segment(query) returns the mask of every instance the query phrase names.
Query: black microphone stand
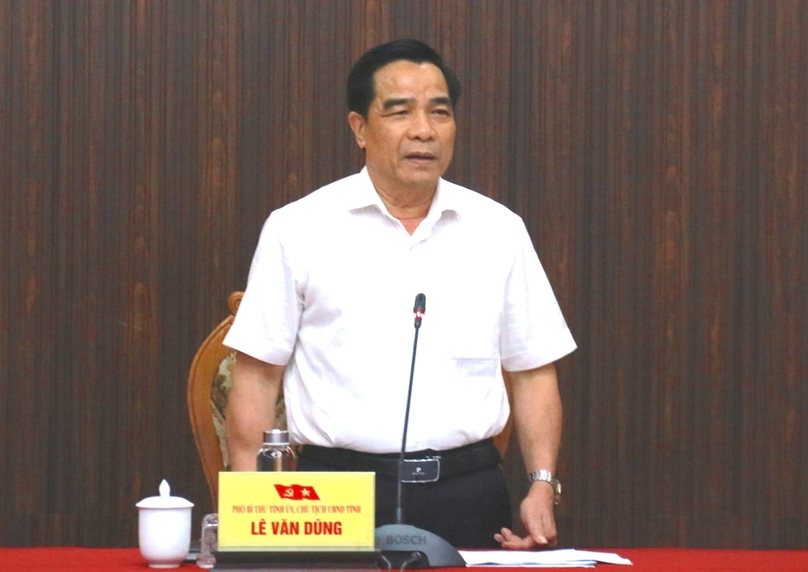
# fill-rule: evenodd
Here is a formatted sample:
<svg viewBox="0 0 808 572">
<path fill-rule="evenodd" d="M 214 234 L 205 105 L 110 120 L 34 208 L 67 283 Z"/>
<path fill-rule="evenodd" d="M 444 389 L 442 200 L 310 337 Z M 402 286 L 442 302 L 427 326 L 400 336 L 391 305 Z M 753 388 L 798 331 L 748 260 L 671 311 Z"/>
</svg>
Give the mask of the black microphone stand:
<svg viewBox="0 0 808 572">
<path fill-rule="evenodd" d="M 414 335 L 413 348 L 407 398 L 405 412 L 404 426 L 398 468 L 397 493 L 396 518 L 396 524 L 403 524 L 403 503 L 402 499 L 403 479 L 409 418 L 413 385 L 415 360 L 416 356 L 419 332 L 423 315 L 425 311 L 425 294 L 417 294 L 413 311 L 415 315 L 414 326 L 415 330 Z"/>
<path fill-rule="evenodd" d="M 438 535 L 411 525 L 403 524 L 403 510 L 402 495 L 407 436 L 419 329 L 425 309 L 425 294 L 419 293 L 415 299 L 414 311 L 415 317 L 415 330 L 402 442 L 398 468 L 396 523 L 375 528 L 375 545 L 382 553 L 382 557 L 389 566 L 401 569 L 410 568 L 415 569 L 453 567 L 465 567 L 466 563 L 454 547 Z"/>
</svg>

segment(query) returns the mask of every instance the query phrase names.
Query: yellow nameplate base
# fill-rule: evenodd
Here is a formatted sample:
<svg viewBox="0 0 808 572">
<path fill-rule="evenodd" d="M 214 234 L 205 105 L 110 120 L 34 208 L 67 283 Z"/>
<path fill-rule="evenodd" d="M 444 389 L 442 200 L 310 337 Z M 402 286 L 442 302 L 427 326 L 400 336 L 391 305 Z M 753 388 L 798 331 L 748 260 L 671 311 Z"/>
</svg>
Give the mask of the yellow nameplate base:
<svg viewBox="0 0 808 572">
<path fill-rule="evenodd" d="M 316 551 L 374 551 L 375 499 L 375 473 L 368 472 L 219 472 L 219 507 L 218 550 L 223 551 L 297 550 Z"/>
</svg>

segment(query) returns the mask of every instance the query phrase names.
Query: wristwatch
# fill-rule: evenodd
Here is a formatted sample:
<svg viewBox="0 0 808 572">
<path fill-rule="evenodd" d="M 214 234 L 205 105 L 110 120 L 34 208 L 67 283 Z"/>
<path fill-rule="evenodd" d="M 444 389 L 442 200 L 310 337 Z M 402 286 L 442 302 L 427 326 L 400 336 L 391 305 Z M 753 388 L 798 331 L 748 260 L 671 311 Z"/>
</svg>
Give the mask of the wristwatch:
<svg viewBox="0 0 808 572">
<path fill-rule="evenodd" d="M 543 470 L 538 470 L 528 473 L 528 481 L 531 483 L 539 481 L 546 482 L 553 488 L 554 494 L 554 504 L 559 505 L 562 489 L 560 481 L 553 475 L 551 471 L 542 469 Z"/>
</svg>

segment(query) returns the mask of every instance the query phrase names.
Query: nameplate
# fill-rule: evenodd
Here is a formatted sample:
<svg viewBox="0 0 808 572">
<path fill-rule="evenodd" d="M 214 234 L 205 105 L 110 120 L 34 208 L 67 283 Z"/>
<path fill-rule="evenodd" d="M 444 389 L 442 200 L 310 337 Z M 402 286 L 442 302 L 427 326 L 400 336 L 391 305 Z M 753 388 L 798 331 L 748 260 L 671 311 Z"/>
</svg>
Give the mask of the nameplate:
<svg viewBox="0 0 808 572">
<path fill-rule="evenodd" d="M 223 551 L 299 550 L 314 551 L 374 551 L 375 499 L 375 474 L 371 472 L 219 472 L 219 507 L 218 550 Z"/>
</svg>

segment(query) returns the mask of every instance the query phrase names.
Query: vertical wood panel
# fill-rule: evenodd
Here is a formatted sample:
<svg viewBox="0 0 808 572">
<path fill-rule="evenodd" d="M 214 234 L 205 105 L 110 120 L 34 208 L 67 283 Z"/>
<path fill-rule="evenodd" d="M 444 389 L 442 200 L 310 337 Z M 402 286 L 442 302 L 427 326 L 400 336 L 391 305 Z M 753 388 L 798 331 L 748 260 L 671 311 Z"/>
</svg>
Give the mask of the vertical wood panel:
<svg viewBox="0 0 808 572">
<path fill-rule="evenodd" d="M 7 396 L 8 435 L 14 436 L 6 442 L 6 456 L 18 468 L 7 477 L 8 492 L 4 490 L 10 510 L 20 516 L 16 525 L 5 532 L 15 537 L 36 536 L 45 534 L 48 518 L 47 477 L 38 469 L 47 463 L 48 450 L 29 446 L 49 437 L 50 395 L 52 388 L 47 381 L 53 373 L 54 332 L 49 318 L 55 310 L 53 263 L 54 259 L 52 181 L 54 151 L 52 144 L 54 93 L 51 71 L 54 55 L 51 6 L 40 2 L 13 7 L 10 20 L 12 25 L 11 48 L 13 55 L 11 85 L 16 96 L 11 101 L 12 156 L 7 200 L 3 201 L 11 213 L 9 244 L 10 264 L 4 264 L 4 268 L 19 268 L 18 272 L 8 273 L 9 295 L 9 370 L 22 373 L 22 382 L 9 386 Z"/>
<path fill-rule="evenodd" d="M 2 377 L 0 381 L 0 435 L 9 435 L 10 429 L 7 412 L 9 405 L 11 360 L 10 362 L 11 328 L 10 310 L 11 282 L 7 272 L 0 272 L 0 370 Z M 0 132 L 11 135 L 11 113 L 14 91 L 10 88 L 12 84 L 14 55 L 12 37 L 12 6 L 8 3 L 0 3 L 0 82 Z M 11 196 L 10 179 L 12 160 L 11 137 L 1 137 L 0 142 L 0 174 L 0 196 L 6 204 L 0 209 L 0 228 L 10 228 L 13 208 L 9 208 L 8 200 Z M 8 506 L 8 495 L 5 491 L 10 490 L 9 478 L 11 471 L 5 467 L 10 463 L 4 436 L 2 451 L 2 464 L 0 464 L 0 504 L 4 509 Z M 0 232 L 0 263 L 10 262 L 11 258 L 10 232 Z M 6 519 L 0 519 L 0 538 L 6 538 Z"/>
<path fill-rule="evenodd" d="M 346 121 L 344 80 L 353 61 L 370 46 L 395 37 L 414 36 L 435 45 L 458 72 L 464 89 L 457 112 L 459 131 L 450 177 L 499 200 L 523 216 L 581 349 L 559 364 L 565 410 L 565 435 L 559 466 L 565 481 L 565 499 L 557 514 L 563 542 L 578 545 L 808 547 L 808 386 L 806 378 L 808 328 L 806 223 L 808 67 L 808 2 L 609 0 L 603 2 L 491 0 L 194 1 L 13 0 L 0 3 L 0 133 L 0 294 L 0 513 L 0 544 L 135 545 L 135 504 L 167 477 L 177 493 L 197 501 L 196 518 L 211 510 L 188 426 L 183 382 L 195 348 L 225 313 L 226 293 L 243 287 L 259 228 L 270 211 L 362 166 Z M 511 494 L 517 501 L 524 485 L 515 445 L 509 456 Z"/>
<path fill-rule="evenodd" d="M 775 15 L 773 45 L 773 52 L 780 55 L 774 62 L 773 103 L 773 137 L 776 142 L 771 173 L 771 211 L 773 236 L 766 255 L 771 261 L 772 296 L 771 303 L 775 327 L 772 332 L 772 343 L 767 344 L 767 360 L 771 365 L 771 372 L 778 381 L 772 413 L 776 412 L 777 419 L 771 439 L 774 473 L 781 476 L 781 482 L 775 486 L 782 494 L 774 494 L 771 513 L 774 521 L 771 542 L 786 545 L 798 545 L 800 539 L 798 523 L 805 513 L 792 499 L 805 499 L 797 472 L 800 465 L 800 452 L 805 450 L 805 442 L 799 438 L 799 428 L 805 403 L 799 400 L 806 380 L 804 371 L 806 303 L 804 294 L 797 299 L 791 293 L 791 285 L 800 283 L 805 276 L 801 253 L 805 248 L 805 233 L 788 229 L 808 228 L 805 221 L 806 181 L 805 168 L 806 152 L 805 89 L 799 89 L 808 67 L 805 60 L 804 43 L 799 42 L 800 24 L 806 24 L 804 2 L 785 2 Z M 775 483 L 770 483 L 770 490 L 774 493 Z"/>
</svg>

